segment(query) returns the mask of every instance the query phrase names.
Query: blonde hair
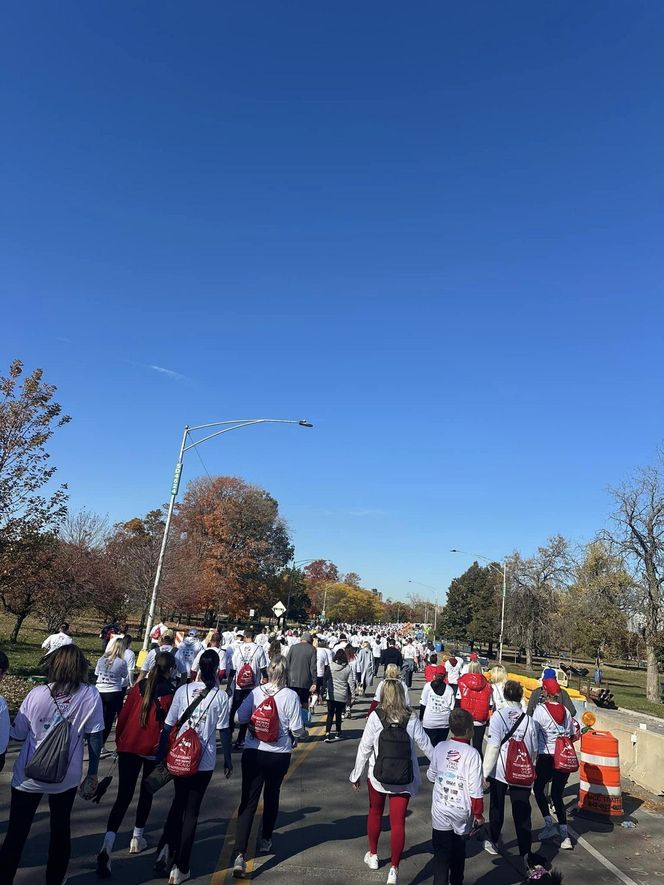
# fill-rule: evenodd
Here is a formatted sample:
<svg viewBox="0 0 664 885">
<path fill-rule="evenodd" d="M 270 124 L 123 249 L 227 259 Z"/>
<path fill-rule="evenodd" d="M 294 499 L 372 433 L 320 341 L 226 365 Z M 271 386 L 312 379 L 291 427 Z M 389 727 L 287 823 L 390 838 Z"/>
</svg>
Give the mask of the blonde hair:
<svg viewBox="0 0 664 885">
<path fill-rule="evenodd" d="M 107 669 L 111 669 L 114 662 L 117 659 L 123 658 L 126 649 L 124 643 L 121 639 L 116 638 L 104 653 L 103 657 L 105 661 Z"/>
<path fill-rule="evenodd" d="M 478 674 L 482 674 L 482 669 L 481 664 L 477 661 L 471 661 L 468 665 L 467 673 Z"/>
<path fill-rule="evenodd" d="M 502 665 L 495 665 L 490 671 L 490 679 L 493 684 L 501 684 L 505 682 L 507 678 L 507 673 L 506 668 Z"/>
<path fill-rule="evenodd" d="M 268 668 L 268 678 L 271 683 L 278 688 L 282 688 L 287 685 L 288 675 L 287 659 L 282 655 L 278 654 L 271 658 Z"/>
<path fill-rule="evenodd" d="M 404 687 L 401 682 L 394 679 L 388 679 L 383 686 L 380 704 L 380 708 L 383 713 L 386 720 L 390 722 L 397 722 L 403 725 L 408 722 L 411 716 L 411 710 L 406 703 Z"/>
<path fill-rule="evenodd" d="M 385 669 L 385 679 L 393 680 L 400 678 L 400 672 L 399 668 L 397 664 L 392 663 L 387 665 Z"/>
</svg>

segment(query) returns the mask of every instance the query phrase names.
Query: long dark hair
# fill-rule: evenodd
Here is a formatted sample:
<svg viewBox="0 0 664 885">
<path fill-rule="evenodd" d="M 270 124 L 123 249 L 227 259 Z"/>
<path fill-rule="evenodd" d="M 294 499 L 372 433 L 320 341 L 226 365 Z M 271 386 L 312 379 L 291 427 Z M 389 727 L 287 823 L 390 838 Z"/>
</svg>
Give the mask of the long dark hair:
<svg viewBox="0 0 664 885">
<path fill-rule="evenodd" d="M 205 684 L 208 689 L 212 688 L 217 682 L 220 660 L 218 652 L 214 649 L 207 649 L 201 656 L 199 663 L 199 679 Z"/>
<path fill-rule="evenodd" d="M 344 649 L 338 649 L 333 658 L 334 662 L 341 665 L 348 665 L 348 658 Z"/>
<path fill-rule="evenodd" d="M 446 687 L 445 675 L 438 673 L 434 679 L 431 683 L 431 688 L 434 693 L 439 696 L 443 695 Z"/>
<path fill-rule="evenodd" d="M 147 678 L 140 709 L 140 724 L 141 728 L 147 727 L 150 707 L 155 698 L 158 685 L 162 682 L 167 681 L 176 665 L 175 656 L 169 652 L 160 652 L 156 655 L 154 667 L 151 670 Z"/>
<path fill-rule="evenodd" d="M 89 665 L 82 650 L 74 643 L 63 646 L 51 653 L 48 668 L 48 682 L 54 684 L 54 689 L 62 691 L 66 693 L 76 691 L 83 683 L 87 682 Z"/>
</svg>

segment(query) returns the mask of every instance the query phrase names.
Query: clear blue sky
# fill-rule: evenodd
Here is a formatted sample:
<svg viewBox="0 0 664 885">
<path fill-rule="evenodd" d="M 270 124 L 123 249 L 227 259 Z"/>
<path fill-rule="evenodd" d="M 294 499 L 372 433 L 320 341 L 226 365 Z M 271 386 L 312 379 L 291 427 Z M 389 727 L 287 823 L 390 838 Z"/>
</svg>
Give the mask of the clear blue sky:
<svg viewBox="0 0 664 885">
<path fill-rule="evenodd" d="M 26 0 L 5 7 L 0 47 L 5 85 L 2 93 L 1 316 L 0 356 L 43 367 L 73 419 L 52 448 L 60 478 L 70 484 L 72 502 L 124 520 L 166 500 L 182 425 L 245 416 L 308 417 L 317 429 L 266 427 L 237 432 L 200 449 L 209 471 L 239 475 L 272 491 L 293 531 L 298 558 L 325 556 L 390 594 L 406 595 L 410 578 L 445 587 L 470 561 L 447 553 L 452 546 L 497 557 L 517 548 L 527 553 L 555 532 L 587 540 L 611 511 L 606 488 L 653 458 L 663 434 L 662 261 L 664 5 L 652 2 L 335 2 L 141 2 L 49 3 Z M 194 454 L 186 463 L 185 479 L 204 470 Z"/>
</svg>

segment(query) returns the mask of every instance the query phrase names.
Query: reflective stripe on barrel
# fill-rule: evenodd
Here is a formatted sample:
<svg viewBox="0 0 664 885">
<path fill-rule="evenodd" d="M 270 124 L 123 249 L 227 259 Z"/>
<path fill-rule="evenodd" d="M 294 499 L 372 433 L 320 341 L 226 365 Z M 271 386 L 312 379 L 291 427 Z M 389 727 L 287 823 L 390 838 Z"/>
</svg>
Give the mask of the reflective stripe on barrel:
<svg viewBox="0 0 664 885">
<path fill-rule="evenodd" d="M 618 740 L 609 732 L 589 730 L 581 736 L 580 758 L 579 809 L 607 816 L 622 816 L 619 750 Z"/>
</svg>

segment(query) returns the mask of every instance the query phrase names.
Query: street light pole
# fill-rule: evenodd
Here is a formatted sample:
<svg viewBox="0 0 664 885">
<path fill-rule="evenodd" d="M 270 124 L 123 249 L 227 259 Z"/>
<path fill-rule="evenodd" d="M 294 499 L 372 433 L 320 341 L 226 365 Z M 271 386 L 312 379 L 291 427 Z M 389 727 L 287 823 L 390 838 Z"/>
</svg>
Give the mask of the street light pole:
<svg viewBox="0 0 664 885">
<path fill-rule="evenodd" d="M 502 591 L 501 618 L 498 662 L 502 663 L 503 648 L 504 642 L 504 629 L 507 580 L 507 558 L 503 560 L 501 570 L 494 565 L 495 561 L 485 556 L 471 553 L 454 548 L 449 552 L 456 553 L 460 553 L 480 559 L 484 560 L 491 569 L 502 575 Z"/>
<path fill-rule="evenodd" d="M 151 632 L 154 621 L 158 592 L 175 502 L 178 494 L 183 464 L 184 454 L 202 443 L 222 434 L 248 426 L 266 423 L 296 424 L 305 427 L 314 427 L 311 423 L 305 420 L 277 419 L 257 418 L 259 419 L 240 419 L 209 423 L 193 426 L 185 425 L 172 484 L 168 510 L 150 603 L 142 650 L 147 651 L 149 646 Z M 192 441 L 187 444 L 188 436 L 192 431 L 222 427 L 206 435 L 201 439 Z"/>
</svg>

